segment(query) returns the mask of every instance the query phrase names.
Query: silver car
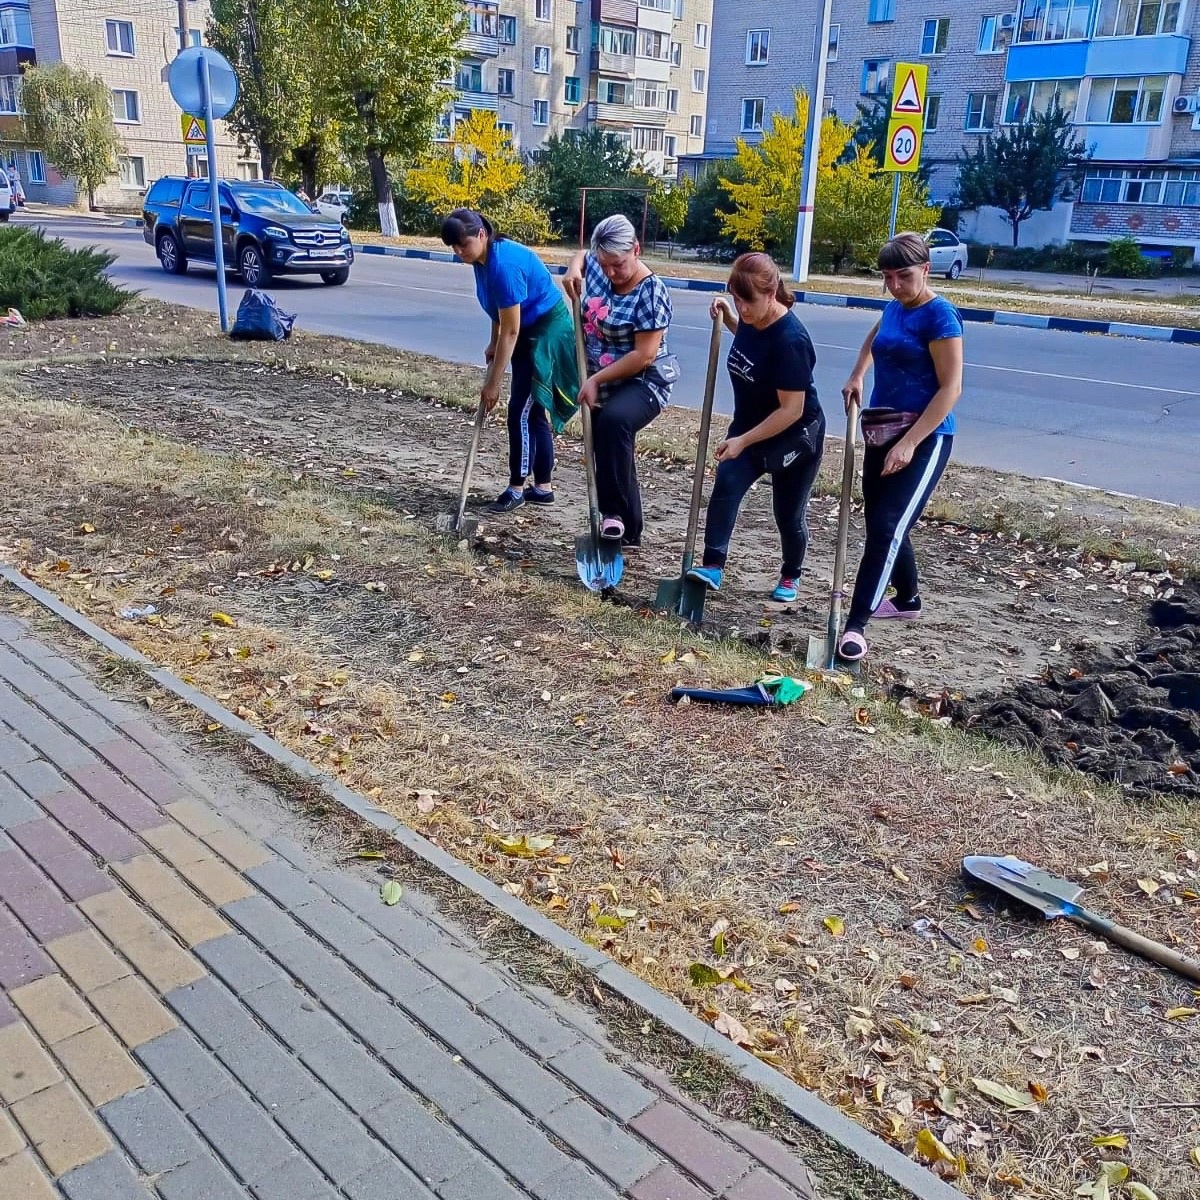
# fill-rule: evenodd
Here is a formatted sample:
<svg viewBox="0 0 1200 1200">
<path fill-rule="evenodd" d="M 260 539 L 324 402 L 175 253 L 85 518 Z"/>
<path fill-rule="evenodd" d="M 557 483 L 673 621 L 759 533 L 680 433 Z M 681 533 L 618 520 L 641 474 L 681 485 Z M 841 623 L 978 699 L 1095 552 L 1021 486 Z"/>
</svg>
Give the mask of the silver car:
<svg viewBox="0 0 1200 1200">
<path fill-rule="evenodd" d="M 939 227 L 927 232 L 925 239 L 930 251 L 931 272 L 944 275 L 949 281 L 958 279 L 968 264 L 968 247 L 953 232 Z"/>
</svg>

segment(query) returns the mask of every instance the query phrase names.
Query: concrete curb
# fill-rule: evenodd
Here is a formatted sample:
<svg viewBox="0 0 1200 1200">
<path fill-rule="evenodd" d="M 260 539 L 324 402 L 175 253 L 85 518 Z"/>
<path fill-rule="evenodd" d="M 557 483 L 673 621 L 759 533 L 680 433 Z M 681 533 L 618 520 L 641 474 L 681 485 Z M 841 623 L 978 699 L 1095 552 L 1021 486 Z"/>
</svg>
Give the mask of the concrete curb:
<svg viewBox="0 0 1200 1200">
<path fill-rule="evenodd" d="M 1012 312 L 1001 310 L 959 307 L 964 322 L 1017 326 L 1035 329 L 1093 334 L 1200 345 L 1200 329 L 1135 324 Z M 799 303 L 880 311 L 889 303 L 885 299 L 814 291 L 796 291 Z M 404 258 L 443 263 L 458 262 L 453 254 L 431 250 L 363 244 L 354 246 L 357 254 Z M 661 276 L 667 286 L 675 290 L 712 293 L 725 292 L 725 285 L 717 281 Z M 557 264 L 546 264 L 552 275 L 563 275 L 567 268 Z"/>
<path fill-rule="evenodd" d="M 917 1200 L 963 1200 L 961 1193 L 835 1109 L 716 1032 L 685 1009 L 620 966 L 602 952 L 582 942 L 481 875 L 248 723 L 244 722 L 164 668 L 155 668 L 144 655 L 112 636 L 11 567 L 2 566 L 0 577 L 117 657 L 150 669 L 145 673 L 160 686 L 242 738 L 269 758 L 321 788 L 329 799 L 391 837 L 428 866 L 454 881 L 596 976 L 600 982 L 694 1046 L 717 1057 L 743 1079 L 773 1096 L 794 1116 L 879 1172 Z"/>
</svg>

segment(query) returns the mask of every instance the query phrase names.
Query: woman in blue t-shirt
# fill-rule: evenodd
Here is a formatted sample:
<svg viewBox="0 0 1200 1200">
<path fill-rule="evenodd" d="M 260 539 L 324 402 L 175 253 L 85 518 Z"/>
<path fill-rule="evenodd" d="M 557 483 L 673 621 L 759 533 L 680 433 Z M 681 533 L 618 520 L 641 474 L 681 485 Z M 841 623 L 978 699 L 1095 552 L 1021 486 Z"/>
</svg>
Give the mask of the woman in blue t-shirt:
<svg viewBox="0 0 1200 1200">
<path fill-rule="evenodd" d="M 510 478 L 508 487 L 487 508 L 490 512 L 507 513 L 526 504 L 553 504 L 554 441 L 550 421 L 559 433 L 577 407 L 578 380 L 572 316 L 542 260 L 530 248 L 496 233 L 487 218 L 469 209 L 457 209 L 444 220 L 441 232 L 443 242 L 474 270 L 477 298 L 492 322 L 491 338 L 484 352 L 488 371 L 479 395 L 488 413 L 498 404 L 502 376 L 511 364 L 512 380 L 508 411 Z"/>
<path fill-rule="evenodd" d="M 865 630 L 870 618 L 916 620 L 921 612 L 917 566 L 910 536 L 949 460 L 956 424 L 953 409 L 961 394 L 963 366 L 963 325 L 957 309 L 929 287 L 930 255 L 924 239 L 915 233 L 901 233 L 885 244 L 877 259 L 886 287 L 894 298 L 866 338 L 842 394 L 846 404 L 862 401 L 867 368 L 874 362 L 874 384 L 869 405 L 862 416 L 865 446 L 862 481 L 867 539 L 838 653 L 846 661 L 857 661 L 868 653 Z M 895 597 L 885 596 L 890 582 Z"/>
<path fill-rule="evenodd" d="M 725 439 L 716 449 L 717 473 L 707 512 L 702 563 L 687 574 L 713 590 L 720 590 L 730 542 L 740 506 L 752 485 L 766 473 L 771 475 L 774 515 L 783 546 L 780 579 L 770 598 L 787 603 L 797 599 L 800 574 L 808 543 L 807 506 L 823 453 L 825 423 L 813 379 L 815 352 L 808 332 L 791 310 L 795 300 L 773 260 L 764 253 L 742 254 L 734 263 L 727 287 L 734 300 L 715 299 L 710 310 L 735 336 L 726 362 L 734 393 L 734 415 Z"/>
</svg>

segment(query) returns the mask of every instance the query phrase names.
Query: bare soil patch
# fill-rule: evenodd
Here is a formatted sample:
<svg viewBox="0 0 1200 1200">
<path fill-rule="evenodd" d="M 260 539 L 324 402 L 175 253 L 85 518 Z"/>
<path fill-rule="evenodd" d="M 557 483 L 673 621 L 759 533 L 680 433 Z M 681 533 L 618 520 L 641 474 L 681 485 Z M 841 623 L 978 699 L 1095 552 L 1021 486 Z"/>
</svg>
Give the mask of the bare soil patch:
<svg viewBox="0 0 1200 1200">
<path fill-rule="evenodd" d="M 1066 923 L 1036 924 L 964 888 L 957 866 L 967 852 L 1012 852 L 1087 883 L 1092 905 L 1166 942 L 1195 946 L 1200 914 L 1196 808 L 1158 792 L 1140 799 L 881 701 L 870 680 L 819 687 L 793 710 L 762 713 L 669 705 L 665 694 L 679 680 L 743 684 L 770 665 L 796 668 L 786 650 L 688 630 L 642 611 L 657 576 L 677 571 L 685 478 L 671 440 L 686 437 L 683 414 L 663 417 L 643 464 L 654 541 L 630 567 L 624 605 L 603 604 L 576 585 L 568 544 L 583 523 L 576 443 L 562 441 L 564 506 L 483 528 L 479 547 L 450 547 L 432 534 L 432 517 L 452 499 L 468 431 L 462 403 L 477 375 L 432 375 L 430 361 L 307 336 L 279 351 L 239 347 L 212 386 L 218 343 L 184 339 L 109 361 L 26 361 L 0 381 L 0 472 L 21 485 L 0 491 L 0 553 L 99 622 L 702 1014 L 736 1016 L 758 1054 L 916 1157 L 919 1131 L 931 1129 L 954 1154 L 942 1168 L 968 1196 L 1063 1198 L 1119 1156 L 1165 1200 L 1191 1200 L 1200 1181 L 1189 1151 L 1200 1142 L 1200 1113 L 1177 1103 L 1200 1092 L 1194 1018 L 1166 1015 L 1195 1005 L 1184 981 L 1092 942 Z M 927 522 L 919 534 L 931 620 L 881 637 L 880 683 L 911 678 L 916 694 L 971 691 L 1037 671 L 1046 657 L 1067 672 L 1089 652 L 1134 645 L 1147 607 L 1174 586 L 1164 567 L 1190 554 L 1192 531 L 1107 499 L 1088 536 L 1150 548 L 1132 570 L 1071 540 L 1074 499 L 1033 511 L 1009 503 L 1022 486 L 970 471 L 947 484 L 963 513 L 1004 514 L 1004 528 Z M 762 640 L 802 636 L 821 626 L 832 501 L 817 504 L 813 573 L 795 614 L 762 605 L 774 553 L 767 497 L 758 492 L 740 523 L 733 593 L 712 610 L 722 626 Z M 1008 1108 L 981 1094 L 976 1079 L 1000 1081 L 1030 1096 L 1029 1110 Z M 490 430 L 479 483 L 502 484 L 502 437 Z M 697 961 L 729 973 L 717 987 L 693 981 Z M 149 602 L 159 609 L 151 623 L 119 615 Z M 1102 1134 L 1124 1134 L 1127 1149 L 1095 1147 Z M 554 838 L 530 853 L 527 834 Z"/>
</svg>

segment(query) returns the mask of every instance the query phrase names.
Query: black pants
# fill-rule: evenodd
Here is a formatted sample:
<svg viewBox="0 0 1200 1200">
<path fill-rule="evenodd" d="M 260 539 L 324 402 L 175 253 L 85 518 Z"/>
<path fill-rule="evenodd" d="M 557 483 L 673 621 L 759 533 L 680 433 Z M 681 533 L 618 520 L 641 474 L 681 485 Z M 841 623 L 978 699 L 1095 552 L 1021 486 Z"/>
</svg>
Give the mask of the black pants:
<svg viewBox="0 0 1200 1200">
<path fill-rule="evenodd" d="M 895 474 L 884 476 L 882 470 L 890 446 L 867 447 L 864 455 L 862 481 L 866 529 L 866 544 L 856 577 L 852 600 L 847 620 L 847 628 L 862 631 L 885 597 L 890 582 L 895 588 L 901 603 L 915 600 L 919 594 L 917 564 L 910 538 L 910 531 L 921 515 L 949 460 L 953 441 L 952 435 L 935 435 L 925 439 L 917 448 L 909 465 Z"/>
<path fill-rule="evenodd" d="M 519 338 L 511 359 L 511 390 L 507 413 L 507 423 L 509 442 L 510 486 L 521 489 L 531 474 L 536 484 L 550 487 L 554 465 L 554 441 L 546 411 L 534 398 L 532 392 L 533 365 L 530 344 L 527 338 Z"/>
<path fill-rule="evenodd" d="M 808 544 L 807 509 L 811 491 L 820 467 L 824 440 L 824 422 L 814 440 L 818 451 L 793 463 L 783 470 L 771 473 L 773 510 L 782 545 L 781 577 L 799 578 Z M 719 463 L 707 510 L 702 563 L 707 567 L 724 568 L 733 531 L 740 507 L 751 486 L 768 471 L 764 454 L 755 446 L 751 446 L 736 458 Z"/>
<path fill-rule="evenodd" d="M 640 492 L 636 475 L 634 449 L 636 433 L 650 423 L 661 411 L 658 401 L 647 385 L 639 379 L 631 379 L 620 383 L 602 404 L 592 411 L 593 433 L 598 497 L 601 514 L 606 517 L 619 517 L 625 526 L 625 541 L 639 543 L 644 529 Z"/>
</svg>

